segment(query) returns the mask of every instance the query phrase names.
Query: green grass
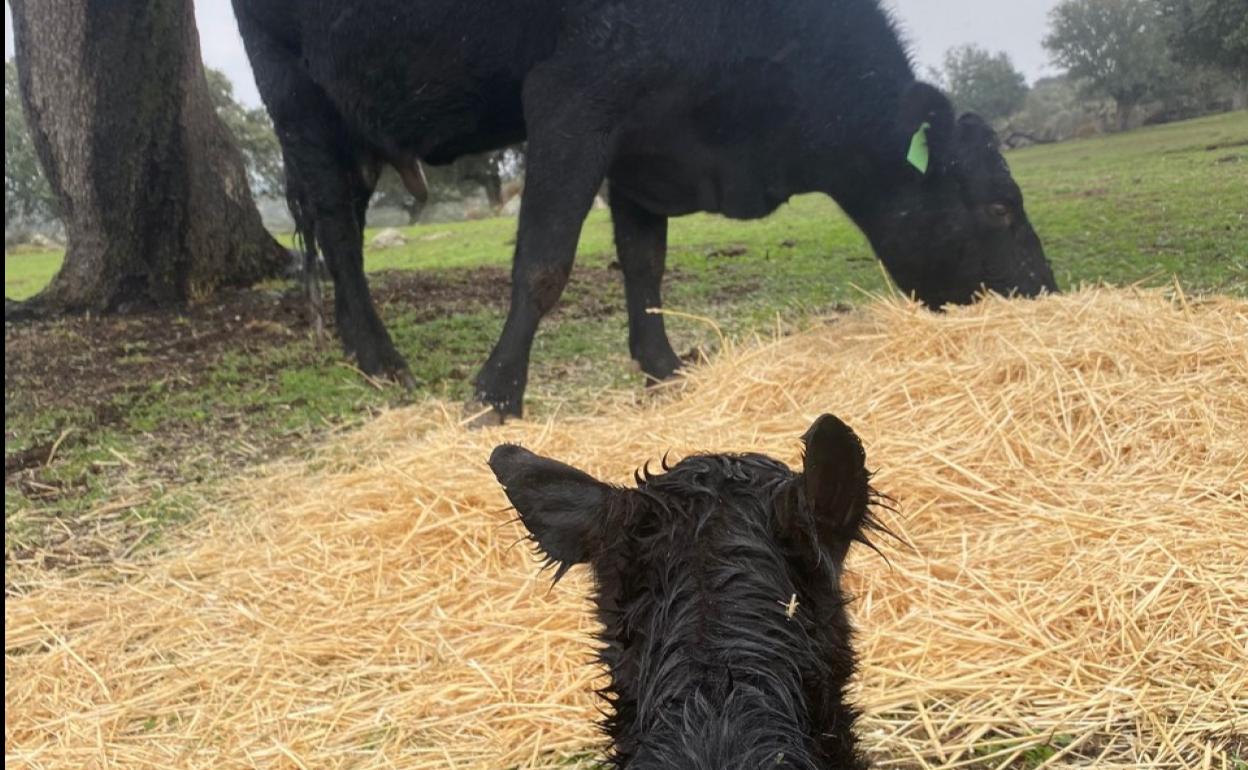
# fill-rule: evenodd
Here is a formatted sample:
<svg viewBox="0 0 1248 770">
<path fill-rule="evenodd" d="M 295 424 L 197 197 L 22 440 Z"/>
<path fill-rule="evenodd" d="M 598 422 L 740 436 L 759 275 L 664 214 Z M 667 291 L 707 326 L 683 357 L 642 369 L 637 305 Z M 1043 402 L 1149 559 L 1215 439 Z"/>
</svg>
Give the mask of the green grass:
<svg viewBox="0 0 1248 770">
<path fill-rule="evenodd" d="M 1248 111 L 1141 130 L 1125 135 L 1023 150 L 1009 158 L 1028 199 L 1028 208 L 1062 285 L 1099 280 L 1117 284 L 1138 282 L 1165 283 L 1177 277 L 1187 289 L 1248 295 L 1248 132 Z"/>
<path fill-rule="evenodd" d="M 1008 154 L 1009 160 L 1028 200 L 1028 209 L 1061 281 L 1166 282 L 1176 275 L 1191 289 L 1247 293 L 1248 191 L 1248 112 L 1241 112 L 1136 131 L 1128 134 L 1029 148 Z M 853 296 L 840 279 L 864 278 L 879 286 L 874 269 L 850 269 L 846 261 L 869 255 L 865 241 L 831 202 L 819 195 L 799 198 L 762 222 L 736 222 L 710 215 L 697 215 L 673 221 L 670 236 L 671 265 L 707 272 L 715 268 L 704 256 L 707 249 L 730 243 L 746 246 L 750 253 L 735 261 L 749 273 L 773 279 L 760 288 L 780 292 L 797 291 L 805 300 L 826 301 L 828 285 L 843 298 Z M 488 220 L 406 228 L 409 244 L 367 254 L 368 271 L 441 269 L 510 264 L 515 225 L 513 218 Z M 5 297 L 22 300 L 41 289 L 60 266 L 60 252 L 38 251 L 7 255 L 5 265 Z M 606 259 L 613 251 L 608 213 L 595 210 L 587 220 L 577 253 L 580 259 Z M 768 256 L 784 260 L 784 271 L 769 269 Z M 781 250 L 779 242 L 797 240 L 797 248 Z M 826 277 L 813 287 L 808 279 L 811 275 Z"/>
<path fill-rule="evenodd" d="M 974 751 L 975 756 L 983 760 L 983 768 L 997 767 L 1008 757 L 1014 756 L 1010 766 L 1025 770 L 1031 770 L 1042 766 L 1062 750 L 1073 743 L 1075 737 L 1065 734 L 1060 734 L 1051 737 L 1045 744 L 1033 745 L 1025 749 L 1019 749 L 1020 741 L 1005 740 L 979 746 Z M 978 770 L 978 766 L 972 766 L 972 770 Z"/>
<path fill-rule="evenodd" d="M 378 408 L 403 403 L 409 398 L 394 387 L 376 388 L 346 366 L 334 348 L 317 349 L 307 338 L 291 337 L 288 344 L 225 353 L 207 376 L 188 384 L 173 379 L 134 382 L 110 407 L 116 418 L 104 424 L 74 403 L 48 408 L 38 392 L 6 382 L 6 455 L 71 434 L 54 462 L 36 472 L 35 480 L 64 490 L 50 502 L 24 486 L 6 483 L 6 551 L 11 535 L 37 540 L 30 517 L 70 517 L 112 501 L 142 480 L 147 466 L 163 467 L 153 491 L 131 509 L 141 521 L 182 520 L 185 506 L 169 503 L 186 483 L 208 483 L 236 472 L 238 464 L 214 462 L 219 456 L 242 457 L 254 446 L 257 460 L 315 444 L 328 428 L 364 420 Z M 1066 288 L 1082 282 L 1166 284 L 1178 278 L 1189 292 L 1248 293 L 1248 111 L 1113 136 L 1012 152 L 1008 156 L 1060 282 Z M 805 195 L 764 221 L 740 223 L 704 214 L 672 221 L 666 307 L 709 318 L 727 334 L 768 333 L 777 324 L 800 324 L 811 315 L 885 288 L 885 280 L 862 236 L 826 197 Z M 609 215 L 595 210 L 586 222 L 578 250 L 578 267 L 599 267 L 592 280 L 573 281 L 557 313 L 544 323 L 535 346 L 529 396 L 530 413 L 538 416 L 585 403 L 602 387 L 641 388 L 641 380 L 628 361 L 622 287 L 617 277 L 604 281 L 602 269 L 614 259 Z M 425 394 L 459 400 L 469 395 L 470 379 L 497 337 L 504 313 L 500 298 L 496 304 L 473 304 L 434 318 L 423 312 L 419 296 L 382 305 L 381 311 Z M 366 265 L 378 287 L 410 270 L 433 271 L 450 283 L 470 268 L 509 266 L 516 222 L 512 218 L 406 228 L 406 246 L 367 252 Z M 24 251 L 5 257 L 5 297 L 20 299 L 37 293 L 60 265 L 59 253 Z M 673 317 L 668 323 L 677 351 L 716 346 L 716 332 L 702 322 Z M 121 363 L 139 368 L 152 352 L 136 342 Z M 729 246 L 745 250 L 734 257 L 714 253 Z"/>
<path fill-rule="evenodd" d="M 5 298 L 17 300 L 27 299 L 37 293 L 47 285 L 59 269 L 63 258 L 63 250 L 43 250 L 22 249 L 5 254 Z"/>
</svg>

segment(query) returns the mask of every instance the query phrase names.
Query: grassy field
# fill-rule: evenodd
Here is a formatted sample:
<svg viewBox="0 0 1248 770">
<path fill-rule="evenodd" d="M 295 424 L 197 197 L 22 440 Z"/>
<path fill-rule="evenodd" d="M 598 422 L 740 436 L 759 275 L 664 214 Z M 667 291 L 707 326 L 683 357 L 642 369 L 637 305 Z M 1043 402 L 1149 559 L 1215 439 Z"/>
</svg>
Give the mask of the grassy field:
<svg viewBox="0 0 1248 770">
<path fill-rule="evenodd" d="M 43 249 L 29 246 L 18 246 L 14 250 L 5 252 L 5 298 L 18 300 L 25 299 L 35 294 L 48 284 L 59 268 L 63 257 L 63 251 Z"/>
<path fill-rule="evenodd" d="M 313 446 L 329 431 L 367 419 L 375 410 L 408 402 L 413 397 L 388 384 L 368 382 L 344 363 L 336 350 L 313 344 L 287 286 L 272 284 L 176 318 L 71 320 L 6 331 L 6 399 L 6 558 L 56 565 L 113 556 L 155 539 L 170 521 L 181 520 L 224 479 L 258 462 Z M 1082 282 L 1165 284 L 1179 280 L 1187 292 L 1248 293 L 1248 112 L 1237 113 L 1116 136 L 1016 151 L 1008 156 L 1060 282 L 1066 288 Z M 708 320 L 673 318 L 670 325 L 676 350 L 714 352 L 719 335 L 781 332 L 888 288 L 862 236 L 827 198 L 798 198 L 766 221 L 745 223 L 698 215 L 672 223 L 666 307 Z M 498 219 L 407 229 L 407 245 L 367 253 L 366 262 L 383 316 L 422 387 L 415 397 L 463 398 L 501 328 L 515 220 Z M 595 210 L 583 230 L 575 275 L 558 311 L 545 323 L 535 348 L 528 406 L 532 416 L 582 408 L 606 387 L 642 391 L 641 379 L 628 360 L 622 288 L 614 262 L 608 213 Z M 20 299 L 36 293 L 59 268 L 59 252 L 10 253 L 5 260 L 5 297 Z M 90 522 L 93 551 L 83 555 L 84 522 Z M 73 368 L 53 365 L 63 357 Z"/>
</svg>

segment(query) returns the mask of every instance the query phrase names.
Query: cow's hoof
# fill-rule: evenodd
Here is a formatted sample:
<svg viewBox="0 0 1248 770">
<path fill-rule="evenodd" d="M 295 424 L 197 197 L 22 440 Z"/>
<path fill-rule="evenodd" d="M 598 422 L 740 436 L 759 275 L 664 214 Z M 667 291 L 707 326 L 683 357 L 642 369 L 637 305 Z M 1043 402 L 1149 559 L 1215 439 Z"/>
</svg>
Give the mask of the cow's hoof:
<svg viewBox="0 0 1248 770">
<path fill-rule="evenodd" d="M 476 429 L 499 426 L 504 424 L 505 416 L 496 408 L 478 399 L 473 399 L 465 403 L 464 410 L 464 418 L 460 423 L 471 429 Z"/>
<path fill-rule="evenodd" d="M 415 378 L 407 367 L 402 367 L 392 372 L 392 376 L 397 383 L 410 393 L 415 391 L 419 384 L 417 379 Z"/>
<path fill-rule="evenodd" d="M 671 370 L 665 375 L 660 375 L 652 374 L 643 370 L 641 372 L 644 379 L 646 390 L 665 388 L 684 380 L 684 367 L 679 367 Z"/>
<path fill-rule="evenodd" d="M 388 379 L 402 386 L 409 392 L 415 390 L 419 383 L 412 374 L 404 358 L 388 344 L 380 346 L 362 340 L 356 347 L 355 363 L 361 372 L 372 380 L 376 381 Z M 350 347 L 350 337 L 343 337 L 344 347 Z"/>
<path fill-rule="evenodd" d="M 634 363 L 643 375 L 647 388 L 659 387 L 681 379 L 683 375 L 682 368 L 689 364 L 698 363 L 698 358 L 690 359 L 679 357 L 669 349 L 656 353 L 638 355 L 634 359 Z"/>
<path fill-rule="evenodd" d="M 668 387 L 672 384 L 680 382 L 685 376 L 684 369 L 677 369 L 669 374 L 665 377 L 655 377 L 654 374 L 647 374 L 641 371 L 641 376 L 645 377 L 645 388 L 663 388 Z"/>
</svg>

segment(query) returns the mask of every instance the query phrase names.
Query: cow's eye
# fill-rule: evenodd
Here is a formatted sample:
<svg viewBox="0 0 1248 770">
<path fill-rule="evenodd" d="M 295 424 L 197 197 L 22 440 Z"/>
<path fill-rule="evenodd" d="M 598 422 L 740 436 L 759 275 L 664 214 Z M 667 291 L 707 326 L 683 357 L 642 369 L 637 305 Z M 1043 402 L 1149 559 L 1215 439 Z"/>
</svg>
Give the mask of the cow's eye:
<svg viewBox="0 0 1248 770">
<path fill-rule="evenodd" d="M 1010 216 L 1010 209 L 1008 205 L 1003 203 L 993 203 L 988 208 L 989 212 L 994 218 L 1005 219 Z"/>
</svg>

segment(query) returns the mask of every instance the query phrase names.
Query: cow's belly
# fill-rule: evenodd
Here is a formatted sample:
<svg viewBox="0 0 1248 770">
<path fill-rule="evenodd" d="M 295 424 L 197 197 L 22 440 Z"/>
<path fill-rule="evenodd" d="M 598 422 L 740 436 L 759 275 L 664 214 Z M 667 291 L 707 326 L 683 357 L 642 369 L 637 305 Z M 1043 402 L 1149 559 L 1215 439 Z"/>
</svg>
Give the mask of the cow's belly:
<svg viewBox="0 0 1248 770">
<path fill-rule="evenodd" d="M 651 144 L 641 150 L 622 147 L 617 153 L 610 172 L 611 186 L 653 213 L 671 217 L 700 212 L 719 213 L 734 219 L 755 219 L 767 216 L 786 201 L 795 192 L 788 189 L 759 147 L 712 148 L 701 146 L 674 146 L 663 152 Z"/>
<path fill-rule="evenodd" d="M 448 162 L 460 155 L 491 150 L 525 139 L 521 91 L 526 73 L 553 49 L 555 25 L 537 14 L 519 24 L 486 23 L 493 6 L 452 0 L 430 0 L 421 4 L 396 0 L 378 0 L 374 3 L 335 3 L 336 13 L 322 13 L 309 21 L 301 59 L 307 76 L 321 87 L 352 132 L 386 154 L 420 157 L 434 163 Z"/>
<path fill-rule="evenodd" d="M 492 82 L 475 82 L 472 89 L 409 77 L 385 89 L 371 88 L 365 83 L 338 81 L 326 89 L 338 111 L 357 135 L 387 154 L 418 157 L 434 164 L 447 163 L 463 155 L 493 150 L 524 141 L 525 129 L 518 80 L 509 82 L 500 77 Z"/>
<path fill-rule="evenodd" d="M 801 190 L 795 189 L 789 170 L 800 150 L 788 134 L 793 123 L 789 114 L 748 92 L 741 94 L 730 92 L 729 86 L 712 77 L 672 83 L 636 105 L 620 127 L 609 174 L 614 186 L 657 215 L 678 216 L 701 211 L 719 213 L 735 219 L 763 218 Z M 773 116 L 764 121 L 759 115 Z"/>
</svg>

